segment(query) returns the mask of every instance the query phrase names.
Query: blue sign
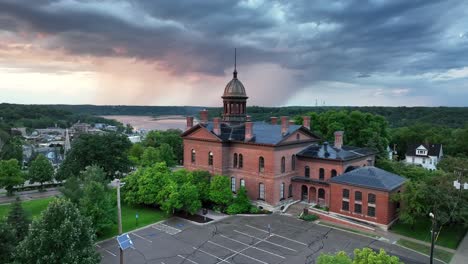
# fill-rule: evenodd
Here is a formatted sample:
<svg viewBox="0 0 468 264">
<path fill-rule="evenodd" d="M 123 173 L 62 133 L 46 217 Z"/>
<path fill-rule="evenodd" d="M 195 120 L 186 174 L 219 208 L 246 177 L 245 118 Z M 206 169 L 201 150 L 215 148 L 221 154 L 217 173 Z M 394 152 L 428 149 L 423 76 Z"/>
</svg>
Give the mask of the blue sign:
<svg viewBox="0 0 468 264">
<path fill-rule="evenodd" d="M 139 217 L 138 212 L 135 216 L 137 220 Z"/>
<path fill-rule="evenodd" d="M 121 249 L 124 250 L 133 247 L 133 243 L 130 238 L 128 234 L 121 234 L 123 235 L 117 236 L 117 240 Z"/>
</svg>

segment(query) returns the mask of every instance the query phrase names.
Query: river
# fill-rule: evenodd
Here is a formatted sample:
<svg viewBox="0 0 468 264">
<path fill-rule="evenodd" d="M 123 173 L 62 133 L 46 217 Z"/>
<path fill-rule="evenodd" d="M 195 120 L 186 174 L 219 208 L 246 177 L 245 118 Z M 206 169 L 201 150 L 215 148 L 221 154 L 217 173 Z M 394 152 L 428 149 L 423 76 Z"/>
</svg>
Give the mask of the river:
<svg viewBox="0 0 468 264">
<path fill-rule="evenodd" d="M 178 115 L 170 116 L 160 116 L 156 117 L 148 116 L 141 116 L 119 115 L 107 115 L 102 117 L 110 119 L 114 119 L 124 124 L 130 124 L 134 129 L 138 130 L 142 129 L 147 131 L 154 130 L 180 129 L 183 131 L 186 126 L 186 120 L 184 116 L 176 116 Z"/>
</svg>

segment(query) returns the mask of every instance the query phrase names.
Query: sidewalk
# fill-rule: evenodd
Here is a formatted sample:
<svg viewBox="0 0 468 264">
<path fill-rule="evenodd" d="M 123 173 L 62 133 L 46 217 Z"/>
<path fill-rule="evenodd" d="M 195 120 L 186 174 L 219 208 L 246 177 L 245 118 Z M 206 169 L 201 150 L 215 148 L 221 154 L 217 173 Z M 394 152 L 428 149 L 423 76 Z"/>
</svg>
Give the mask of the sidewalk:
<svg viewBox="0 0 468 264">
<path fill-rule="evenodd" d="M 6 196 L 6 192 L 5 194 L 0 194 L 0 204 L 8 204 L 14 202 L 18 196 L 20 197 L 21 201 L 27 201 L 39 199 L 54 196 L 61 195 L 61 192 L 57 189 L 59 188 L 53 187 L 55 188 L 47 188 L 45 192 L 40 192 L 37 190 L 33 190 L 14 193 L 14 195 L 12 196 Z"/>
<path fill-rule="evenodd" d="M 431 245 L 430 243 L 416 239 L 409 237 L 386 231 L 377 231 L 375 233 L 389 240 L 389 243 L 396 243 L 399 239 L 403 239 L 416 243 L 428 246 L 430 247 Z M 444 250 L 451 253 L 457 252 L 453 249 L 437 245 L 435 245 L 435 248 Z M 467 248 L 468 250 L 468 246 L 467 244 Z"/>
<path fill-rule="evenodd" d="M 458 247 L 457 251 L 456 251 L 454 256 L 451 261 L 450 264 L 464 264 L 468 263 L 468 232 Z"/>
</svg>

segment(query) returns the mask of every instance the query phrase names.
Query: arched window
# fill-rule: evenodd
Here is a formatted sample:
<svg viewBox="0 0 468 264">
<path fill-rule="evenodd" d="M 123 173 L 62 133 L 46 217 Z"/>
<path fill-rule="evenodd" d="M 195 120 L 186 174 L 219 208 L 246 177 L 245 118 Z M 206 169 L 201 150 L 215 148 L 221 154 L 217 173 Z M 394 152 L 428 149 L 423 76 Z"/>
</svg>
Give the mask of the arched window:
<svg viewBox="0 0 468 264">
<path fill-rule="evenodd" d="M 293 195 L 293 188 L 292 184 L 289 184 L 288 191 L 288 197 L 292 197 Z"/>
<path fill-rule="evenodd" d="M 213 164 L 213 153 L 210 151 L 208 154 L 208 165 L 212 166 Z"/>
<path fill-rule="evenodd" d="M 280 200 L 283 200 L 285 197 L 285 189 L 284 191 L 285 187 L 285 184 L 283 183 L 281 183 L 280 188 Z"/>
<path fill-rule="evenodd" d="M 243 155 L 241 154 L 239 154 L 238 167 L 238 168 L 242 168 L 243 166 Z"/>
<path fill-rule="evenodd" d="M 263 183 L 260 183 L 259 186 L 259 199 L 261 200 L 265 200 L 265 187 Z"/>
<path fill-rule="evenodd" d="M 331 177 L 333 177 L 337 176 L 337 172 L 334 168 L 331 172 Z"/>
<path fill-rule="evenodd" d="M 196 159 L 196 151 L 193 149 L 192 148 L 191 155 L 191 162 L 194 163 L 195 163 Z"/>
<path fill-rule="evenodd" d="M 231 190 L 234 194 L 236 191 L 236 179 L 235 177 L 231 177 Z"/>
<path fill-rule="evenodd" d="M 320 168 L 319 171 L 319 180 L 324 180 L 325 174 L 325 170 L 322 168 Z"/>
<path fill-rule="evenodd" d="M 285 166 L 285 157 L 282 157 L 281 162 L 281 173 L 285 173 L 285 169 L 286 171 Z"/>
<path fill-rule="evenodd" d="M 325 190 L 323 189 L 319 189 L 318 194 L 318 198 L 321 199 L 325 199 Z"/>
<path fill-rule="evenodd" d="M 245 187 L 245 180 L 244 179 L 240 179 L 240 185 L 241 187 Z"/>
<path fill-rule="evenodd" d="M 233 166 L 235 169 L 238 165 L 238 154 L 236 153 L 234 153 L 233 164 Z"/>
<path fill-rule="evenodd" d="M 296 169 L 296 155 L 292 155 L 291 164 L 291 169 L 294 170 Z"/>
<path fill-rule="evenodd" d="M 263 157 L 259 157 L 259 172 L 264 172 L 264 168 L 265 164 L 264 163 L 264 159 Z"/>
<path fill-rule="evenodd" d="M 310 178 L 310 167 L 309 166 L 305 166 L 305 172 L 304 173 L 306 178 Z"/>
<path fill-rule="evenodd" d="M 360 191 L 356 191 L 355 194 L 355 201 L 362 201 L 362 193 Z"/>
</svg>

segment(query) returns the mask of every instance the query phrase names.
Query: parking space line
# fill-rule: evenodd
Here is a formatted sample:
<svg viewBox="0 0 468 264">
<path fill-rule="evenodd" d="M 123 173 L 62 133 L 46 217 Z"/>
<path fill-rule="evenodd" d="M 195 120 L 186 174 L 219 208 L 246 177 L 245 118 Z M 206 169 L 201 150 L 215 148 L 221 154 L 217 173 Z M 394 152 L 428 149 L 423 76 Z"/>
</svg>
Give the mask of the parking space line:
<svg viewBox="0 0 468 264">
<path fill-rule="evenodd" d="M 118 256 L 116 255 L 110 251 L 106 249 L 102 249 L 111 255 L 115 257 Z"/>
<path fill-rule="evenodd" d="M 231 238 L 223 235 L 219 235 L 222 237 L 238 243 L 246 246 L 250 246 L 250 247 L 263 252 L 276 256 L 280 258 L 285 259 L 285 257 L 274 253 L 260 248 L 253 246 L 255 245 L 250 245 L 242 242 L 238 240 L 234 239 Z M 262 242 L 261 240 L 260 242 Z"/>
<path fill-rule="evenodd" d="M 133 235 L 146 241 L 150 243 L 152 243 L 152 241 L 135 233 L 130 233 Z"/>
<path fill-rule="evenodd" d="M 278 247 L 279 247 L 292 251 L 297 252 L 297 250 L 289 248 L 290 247 L 283 246 L 279 244 L 268 241 L 267 238 L 264 239 L 256 237 L 240 231 L 236 230 L 233 231 L 236 232 L 245 236 L 246 236 L 257 239 L 269 244 L 274 245 Z"/>
<path fill-rule="evenodd" d="M 96 247 L 101 248 L 101 246 L 97 244 L 96 243 Z"/>
<path fill-rule="evenodd" d="M 274 236 L 282 238 L 305 246 L 309 246 L 307 244 L 299 241 L 282 236 L 278 234 L 272 233 L 270 234 L 273 236 Z M 261 231 L 265 233 L 270 233 L 267 231 L 262 229 L 246 224 L 245 226 Z"/>
<path fill-rule="evenodd" d="M 194 247 L 192 248 L 195 249 L 197 251 L 199 251 L 215 258 L 221 261 L 222 262 L 224 262 L 231 263 L 229 262 L 228 261 L 214 255 L 208 252 L 204 251 L 201 249 Z"/>
<path fill-rule="evenodd" d="M 255 258 L 245 254 L 241 253 L 241 252 L 246 250 L 251 247 L 250 246 L 240 251 L 236 251 L 232 249 L 226 247 L 214 242 L 210 241 L 207 242 L 217 246 L 228 250 L 232 252 L 234 252 L 234 254 L 224 259 L 228 259 L 234 257 L 236 255 L 241 255 L 246 257 L 264 264 L 268 264 L 268 263 Z M 221 262 L 216 262 L 219 263 Z"/>
<path fill-rule="evenodd" d="M 200 264 L 196 262 L 191 260 L 186 257 L 180 256 L 182 255 L 176 255 L 179 257 L 190 262 L 196 264 Z"/>
</svg>

